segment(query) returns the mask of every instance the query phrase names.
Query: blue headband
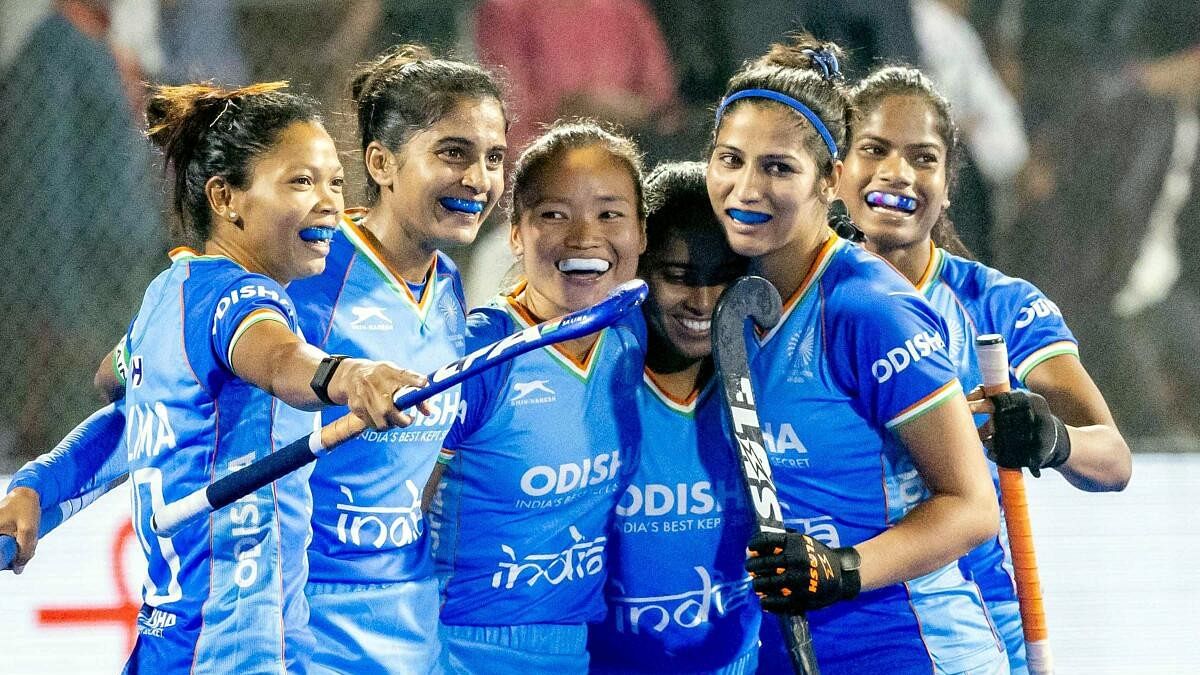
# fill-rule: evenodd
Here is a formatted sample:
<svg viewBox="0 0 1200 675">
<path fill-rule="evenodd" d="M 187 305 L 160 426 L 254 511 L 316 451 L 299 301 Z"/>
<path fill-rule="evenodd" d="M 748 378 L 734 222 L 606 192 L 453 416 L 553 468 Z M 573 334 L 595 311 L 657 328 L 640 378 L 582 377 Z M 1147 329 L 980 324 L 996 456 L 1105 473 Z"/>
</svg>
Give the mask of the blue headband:
<svg viewBox="0 0 1200 675">
<path fill-rule="evenodd" d="M 747 98 L 764 98 L 784 104 L 802 114 L 813 126 L 823 140 L 835 160 L 839 156 L 835 141 L 825 125 L 813 111 L 798 100 L 777 91 L 766 89 L 747 89 L 739 91 L 724 98 L 716 112 L 716 123 L 719 124 L 723 113 L 729 105 L 739 100 Z"/>
</svg>

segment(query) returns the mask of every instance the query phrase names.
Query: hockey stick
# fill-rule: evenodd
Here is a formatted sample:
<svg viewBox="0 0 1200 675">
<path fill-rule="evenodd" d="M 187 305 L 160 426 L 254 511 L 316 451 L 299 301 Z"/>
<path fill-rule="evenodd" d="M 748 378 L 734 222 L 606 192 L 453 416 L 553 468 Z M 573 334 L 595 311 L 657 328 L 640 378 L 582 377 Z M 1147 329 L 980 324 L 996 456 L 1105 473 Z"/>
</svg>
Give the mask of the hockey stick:
<svg viewBox="0 0 1200 675">
<path fill-rule="evenodd" d="M 755 511 L 755 524 L 759 532 L 785 533 L 781 510 L 764 446 L 751 383 L 746 334 L 748 318 L 763 329 L 770 329 L 778 323 L 781 315 L 781 299 L 775 288 L 762 277 L 747 276 L 740 278 L 722 293 L 714 309 L 712 340 L 715 364 L 722 386 L 723 397 L 738 448 L 739 467 L 746 491 Z M 819 671 L 812 645 L 812 637 L 806 618 L 802 615 L 778 615 L 794 671 L 799 675 L 817 675 Z"/>
<path fill-rule="evenodd" d="M 1027 656 L 1028 669 L 1031 675 L 1050 675 L 1054 672 L 1053 657 L 1049 644 L 1047 627 L 1023 475 L 1022 470 L 998 467 L 999 473 L 1001 503 L 1008 534 Z M 983 379 L 984 393 L 989 396 L 1008 391 L 1010 387 L 1008 354 L 1004 338 L 996 333 L 976 337 L 976 348 Z"/>
<path fill-rule="evenodd" d="M 552 319 L 514 333 L 503 339 L 479 349 L 429 374 L 429 385 L 420 389 L 405 389 L 397 392 L 394 401 L 397 408 L 406 409 L 469 378 L 527 352 L 549 345 L 586 336 L 610 325 L 644 300 L 648 292 L 644 281 L 633 280 L 617 287 L 601 302 L 557 319 Z M 332 451 L 338 444 L 357 436 L 366 429 L 366 423 L 353 414 L 347 414 L 303 438 L 158 510 L 152 518 L 152 527 L 159 536 L 169 537 L 180 531 L 185 524 L 194 518 L 225 506 Z"/>
</svg>

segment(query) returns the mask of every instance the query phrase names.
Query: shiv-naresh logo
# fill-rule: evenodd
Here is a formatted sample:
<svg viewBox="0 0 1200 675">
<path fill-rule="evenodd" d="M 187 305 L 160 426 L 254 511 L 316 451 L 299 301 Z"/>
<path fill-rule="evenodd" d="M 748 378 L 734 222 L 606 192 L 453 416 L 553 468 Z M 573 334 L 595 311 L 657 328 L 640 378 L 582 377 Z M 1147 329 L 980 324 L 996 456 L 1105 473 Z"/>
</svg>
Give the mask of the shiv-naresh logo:
<svg viewBox="0 0 1200 675">
<path fill-rule="evenodd" d="M 510 403 L 517 404 L 547 403 L 556 400 L 556 393 L 549 385 L 549 379 L 542 379 L 526 382 L 516 382 L 511 386 L 515 395 L 510 399 Z"/>
<path fill-rule="evenodd" d="M 379 331 L 393 329 L 393 321 L 384 313 L 384 308 L 376 306 L 360 306 L 351 307 L 351 312 L 355 316 L 349 328 L 357 330 L 372 330 Z"/>
</svg>

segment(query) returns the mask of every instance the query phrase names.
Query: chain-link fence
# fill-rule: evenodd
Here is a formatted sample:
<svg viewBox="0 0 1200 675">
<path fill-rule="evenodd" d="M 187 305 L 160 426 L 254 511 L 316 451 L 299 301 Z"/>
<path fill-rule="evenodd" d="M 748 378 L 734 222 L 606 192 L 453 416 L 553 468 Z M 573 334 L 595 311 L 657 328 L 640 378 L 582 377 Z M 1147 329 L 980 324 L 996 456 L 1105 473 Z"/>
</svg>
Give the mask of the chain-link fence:
<svg viewBox="0 0 1200 675">
<path fill-rule="evenodd" d="M 1019 0 L 990 3 L 956 0 L 868 1 L 615 0 L 568 5 L 558 0 L 59 0 L 0 0 L 0 203 L 7 207 L 0 261 L 7 280 L 1 287 L 0 473 L 48 448 L 98 404 L 90 386 L 93 374 L 130 319 L 148 280 L 166 263 L 163 254 L 172 244 L 165 177 L 140 133 L 141 83 L 213 80 L 229 85 L 282 78 L 321 99 L 348 171 L 347 205 L 361 204 L 361 168 L 345 88 L 352 65 L 397 42 L 415 41 L 504 68 L 517 121 L 512 145 L 558 114 L 587 113 L 619 122 L 640 140 L 650 160 L 701 158 L 708 142 L 712 110 L 732 70 L 793 29 L 805 26 L 848 47 L 851 79 L 884 60 L 921 64 L 950 96 L 967 140 L 968 162 L 959 177 L 952 215 L 980 258 L 1034 281 L 1058 302 L 1081 340 L 1084 358 L 1128 433 L 1158 438 L 1194 438 L 1199 425 L 1192 405 L 1200 378 L 1199 302 L 1200 266 L 1196 108 L 1200 88 L 1200 8 L 1185 0 L 1093 0 L 1065 3 Z M 508 266 L 502 223 L 493 222 L 472 249 L 457 251 L 473 301 L 482 301 Z"/>
</svg>

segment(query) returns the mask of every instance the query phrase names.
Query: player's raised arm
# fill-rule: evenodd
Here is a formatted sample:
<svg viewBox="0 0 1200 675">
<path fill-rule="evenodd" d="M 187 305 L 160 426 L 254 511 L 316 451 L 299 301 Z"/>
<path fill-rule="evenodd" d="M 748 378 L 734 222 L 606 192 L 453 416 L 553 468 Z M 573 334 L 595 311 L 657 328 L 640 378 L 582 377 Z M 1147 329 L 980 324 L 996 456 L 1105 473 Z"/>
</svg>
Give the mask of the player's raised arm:
<svg viewBox="0 0 1200 675">
<path fill-rule="evenodd" d="M 975 404 L 978 412 L 994 412 L 999 405 L 1004 414 L 993 416 L 994 433 L 992 447 L 995 461 L 1000 465 L 1012 468 L 1028 468 L 1035 472 L 1045 468 L 1053 468 L 1078 489 L 1095 492 L 1123 490 L 1132 476 L 1132 458 L 1128 445 L 1119 430 L 1103 396 L 1076 355 L 1063 354 L 1046 360 L 1033 367 L 1023 379 L 1029 393 L 1017 391 L 1001 399 L 991 398 L 991 405 Z"/>
</svg>

